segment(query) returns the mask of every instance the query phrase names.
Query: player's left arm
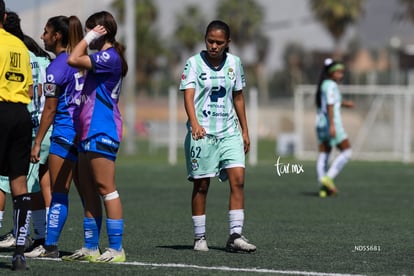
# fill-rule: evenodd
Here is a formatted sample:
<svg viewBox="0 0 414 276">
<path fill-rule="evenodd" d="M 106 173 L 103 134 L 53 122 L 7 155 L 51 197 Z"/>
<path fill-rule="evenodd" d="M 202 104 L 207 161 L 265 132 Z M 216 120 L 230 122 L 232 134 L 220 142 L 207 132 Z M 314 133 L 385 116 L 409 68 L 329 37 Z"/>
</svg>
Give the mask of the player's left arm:
<svg viewBox="0 0 414 276">
<path fill-rule="evenodd" d="M 349 108 L 354 108 L 355 105 L 353 101 L 349 100 L 343 100 L 341 104 L 342 107 Z"/>
<path fill-rule="evenodd" d="M 81 69 L 85 69 L 88 70 L 92 69 L 92 62 L 90 58 L 87 54 L 86 51 L 88 47 L 91 42 L 106 34 L 106 30 L 102 25 L 97 25 L 85 35 L 85 36 L 75 47 L 72 51 L 68 58 L 67 63 L 71 66 Z"/>
<path fill-rule="evenodd" d="M 233 99 L 235 111 L 237 115 L 242 132 L 242 134 L 244 145 L 244 149 L 245 153 L 249 152 L 250 146 L 250 142 L 248 130 L 246 114 L 245 109 L 245 103 L 244 96 L 241 89 L 238 91 L 234 91 L 233 94 Z"/>
</svg>

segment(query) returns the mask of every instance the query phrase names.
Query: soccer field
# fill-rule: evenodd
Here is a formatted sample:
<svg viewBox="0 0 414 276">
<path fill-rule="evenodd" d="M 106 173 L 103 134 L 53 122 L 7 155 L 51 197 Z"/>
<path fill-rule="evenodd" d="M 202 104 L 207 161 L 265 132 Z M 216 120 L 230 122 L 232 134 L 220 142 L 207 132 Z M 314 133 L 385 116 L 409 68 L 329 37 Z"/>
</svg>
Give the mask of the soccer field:
<svg viewBox="0 0 414 276">
<path fill-rule="evenodd" d="M 151 155 L 142 147 L 135 157 L 119 157 L 117 169 L 117 182 L 124 209 L 125 224 L 124 245 L 128 262 L 120 264 L 97 264 L 38 259 L 29 259 L 30 275 L 224 275 L 232 274 L 243 275 L 271 274 L 280 275 L 414 275 L 413 204 L 413 190 L 414 167 L 410 164 L 351 161 L 337 180 L 339 195 L 334 198 L 320 199 L 317 195 L 316 175 L 314 162 L 305 162 L 283 157 L 278 160 L 285 165 L 285 174 L 279 174 L 275 166 L 278 157 L 273 153 L 274 146 L 270 144 L 261 149 L 257 167 L 248 166 L 246 171 L 245 236 L 258 247 L 257 252 L 250 254 L 234 254 L 223 251 L 228 237 L 228 183 L 212 182 L 207 203 L 207 236 L 210 252 L 196 252 L 192 250 L 193 235 L 190 206 L 191 184 L 186 181 L 183 157 L 179 156 L 179 165 L 169 166 L 163 150 Z M 68 254 L 81 246 L 83 240 L 81 204 L 74 188 L 71 192 L 69 217 L 64 229 L 59 246 L 62 254 Z M 12 249 L 0 249 L 0 274 L 10 273 Z M 11 207 L 9 199 L 5 216 L 5 224 L 1 230 L 5 233 L 11 228 Z M 106 232 L 103 227 L 101 238 L 102 250 L 107 245 Z"/>
</svg>

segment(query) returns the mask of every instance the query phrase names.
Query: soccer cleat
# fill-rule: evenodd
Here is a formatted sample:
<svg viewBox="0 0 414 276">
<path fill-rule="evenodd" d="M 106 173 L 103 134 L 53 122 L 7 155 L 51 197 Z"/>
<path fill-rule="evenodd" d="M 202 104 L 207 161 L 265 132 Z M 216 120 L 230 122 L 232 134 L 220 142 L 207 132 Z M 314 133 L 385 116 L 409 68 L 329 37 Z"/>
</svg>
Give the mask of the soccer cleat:
<svg viewBox="0 0 414 276">
<path fill-rule="evenodd" d="M 16 241 L 12 231 L 9 232 L 1 237 L 0 238 L 0 248 L 7 248 L 14 247 L 16 245 Z"/>
<path fill-rule="evenodd" d="M 322 177 L 320 181 L 321 181 L 322 185 L 326 188 L 329 195 L 336 195 L 337 193 L 337 188 L 336 188 L 332 178 L 328 177 L 329 176 L 326 176 Z"/>
<path fill-rule="evenodd" d="M 30 247 L 26 247 L 25 250 L 25 252 L 29 252 L 33 251 L 33 250 L 41 245 L 44 245 L 45 241 L 45 239 L 43 238 L 39 239 L 35 239 L 37 240 L 30 239 L 32 242 Z"/>
<path fill-rule="evenodd" d="M 219 173 L 219 177 L 218 177 L 220 182 L 224 182 L 228 180 L 228 176 L 227 171 L 226 169 L 221 169 Z"/>
<path fill-rule="evenodd" d="M 98 259 L 97 258 L 101 256 L 99 249 L 93 250 L 82 247 L 83 248 L 77 250 L 71 255 L 66 256 L 62 256 L 62 260 L 69 261 L 87 261 L 94 262 Z"/>
<path fill-rule="evenodd" d="M 20 254 L 16 254 L 18 255 L 14 255 L 12 261 L 12 268 L 10 268 L 14 271 L 19 271 L 28 270 L 28 267 L 26 265 L 26 261 L 24 256 Z"/>
<path fill-rule="evenodd" d="M 209 251 L 209 250 L 205 236 L 202 237 L 194 240 L 194 250 L 197 251 Z"/>
<path fill-rule="evenodd" d="M 44 251 L 37 257 L 44 258 L 59 258 L 59 253 L 58 249 L 56 245 L 48 245 L 50 246 L 44 245 L 46 246 L 42 246 L 43 250 L 41 248 L 40 250 Z"/>
<path fill-rule="evenodd" d="M 11 231 L 0 237 L 0 248 L 8 248 L 15 247 L 16 245 L 16 240 L 12 231 Z M 25 249 L 27 249 L 31 247 L 33 243 L 33 239 L 28 236 L 26 236 L 25 245 Z"/>
<path fill-rule="evenodd" d="M 256 251 L 256 246 L 250 243 L 249 242 L 245 237 L 237 233 L 232 233 L 234 234 L 231 234 L 227 242 L 226 247 L 226 251 L 236 253 L 241 252 L 246 252 L 248 253 Z"/>
<path fill-rule="evenodd" d="M 46 253 L 46 249 L 42 246 L 44 245 L 40 245 L 36 247 L 29 251 L 24 253 L 25 257 L 34 258 L 39 257 L 43 254 Z"/>
<path fill-rule="evenodd" d="M 326 198 L 328 196 L 328 192 L 326 187 L 322 185 L 321 186 L 319 192 L 319 197 L 322 198 Z"/>
<path fill-rule="evenodd" d="M 91 262 L 104 263 L 110 263 L 125 262 L 126 260 L 124 249 L 118 250 L 120 251 L 111 248 L 107 248 L 105 252 L 93 261 Z"/>
</svg>

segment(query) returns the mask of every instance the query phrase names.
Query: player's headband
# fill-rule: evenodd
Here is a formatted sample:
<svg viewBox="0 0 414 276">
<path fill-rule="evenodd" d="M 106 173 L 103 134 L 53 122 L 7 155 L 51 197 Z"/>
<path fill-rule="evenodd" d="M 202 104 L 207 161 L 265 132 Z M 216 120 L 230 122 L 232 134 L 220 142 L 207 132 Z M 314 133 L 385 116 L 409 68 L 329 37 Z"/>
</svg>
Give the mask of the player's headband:
<svg viewBox="0 0 414 276">
<path fill-rule="evenodd" d="M 340 63 L 336 64 L 332 66 L 328 69 L 329 74 L 330 73 L 340 70 L 344 70 L 344 65 Z"/>
</svg>

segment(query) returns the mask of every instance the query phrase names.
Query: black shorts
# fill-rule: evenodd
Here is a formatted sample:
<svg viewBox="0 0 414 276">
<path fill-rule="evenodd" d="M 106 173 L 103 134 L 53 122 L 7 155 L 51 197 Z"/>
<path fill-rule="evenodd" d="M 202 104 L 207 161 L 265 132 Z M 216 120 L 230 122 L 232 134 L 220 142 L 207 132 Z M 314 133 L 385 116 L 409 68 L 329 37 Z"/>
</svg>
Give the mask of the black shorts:
<svg viewBox="0 0 414 276">
<path fill-rule="evenodd" d="M 0 175 L 8 176 L 12 178 L 28 174 L 32 141 L 32 124 L 31 117 L 26 104 L 16 103 L 0 102 Z"/>
</svg>

